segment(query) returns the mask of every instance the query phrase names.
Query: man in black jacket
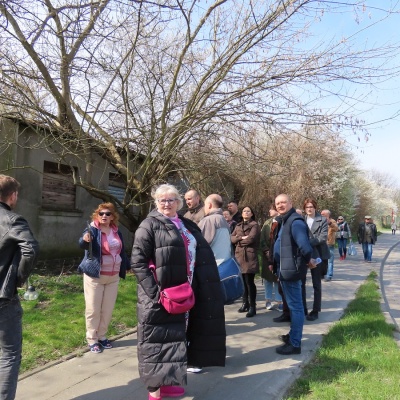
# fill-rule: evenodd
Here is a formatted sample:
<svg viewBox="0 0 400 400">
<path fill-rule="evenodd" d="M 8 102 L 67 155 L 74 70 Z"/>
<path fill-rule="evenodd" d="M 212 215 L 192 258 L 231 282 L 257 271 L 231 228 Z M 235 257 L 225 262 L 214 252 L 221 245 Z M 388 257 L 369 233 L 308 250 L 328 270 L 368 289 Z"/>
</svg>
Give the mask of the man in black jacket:
<svg viewBox="0 0 400 400">
<path fill-rule="evenodd" d="M 372 217 L 366 214 L 364 223 L 360 223 L 357 235 L 359 244 L 361 244 L 363 249 L 364 261 L 368 262 L 372 262 L 372 258 L 373 246 L 377 240 L 377 230 L 376 225 L 372 221 Z"/>
<path fill-rule="evenodd" d="M 16 206 L 20 184 L 14 178 L 4 175 L 0 175 L 0 400 L 11 400 L 15 398 L 19 370 L 21 358 L 22 342 L 22 309 L 17 292 L 17 286 L 21 286 L 27 279 L 34 265 L 38 250 L 38 244 L 31 232 L 26 220 L 11 210 Z"/>
</svg>

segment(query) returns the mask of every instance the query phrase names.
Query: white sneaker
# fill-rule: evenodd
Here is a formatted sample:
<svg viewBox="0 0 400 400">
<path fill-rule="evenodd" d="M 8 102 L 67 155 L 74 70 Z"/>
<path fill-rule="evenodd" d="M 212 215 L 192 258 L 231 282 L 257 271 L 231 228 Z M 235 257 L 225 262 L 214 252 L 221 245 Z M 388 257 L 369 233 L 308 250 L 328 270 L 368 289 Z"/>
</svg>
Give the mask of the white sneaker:
<svg viewBox="0 0 400 400">
<path fill-rule="evenodd" d="M 199 373 L 203 370 L 201 369 L 203 368 L 199 367 L 192 366 L 187 368 L 187 372 L 192 373 Z"/>
<path fill-rule="evenodd" d="M 266 309 L 268 310 L 272 310 L 273 306 L 271 302 L 267 301 L 269 302 L 266 302 Z"/>
</svg>

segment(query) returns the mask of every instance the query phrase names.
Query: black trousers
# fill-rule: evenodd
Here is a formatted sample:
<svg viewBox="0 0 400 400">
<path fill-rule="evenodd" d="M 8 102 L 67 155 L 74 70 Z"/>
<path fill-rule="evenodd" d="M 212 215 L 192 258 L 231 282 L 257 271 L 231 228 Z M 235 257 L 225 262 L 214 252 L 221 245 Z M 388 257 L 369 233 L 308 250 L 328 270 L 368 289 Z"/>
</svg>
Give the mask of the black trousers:
<svg viewBox="0 0 400 400">
<path fill-rule="evenodd" d="M 322 267 L 320 263 L 317 267 L 311 269 L 311 274 L 314 293 L 313 307 L 311 311 L 317 312 L 321 312 L 322 292 L 322 287 L 321 278 L 322 280 L 321 271 Z M 306 286 L 305 288 L 306 278 L 302 282 L 302 289 L 303 303 L 305 306 L 305 310 L 307 309 L 306 302 Z"/>
<path fill-rule="evenodd" d="M 243 302 L 249 302 L 251 306 L 252 305 L 255 305 L 256 301 L 256 297 L 257 291 L 256 286 L 254 282 L 255 276 L 255 274 L 251 273 L 243 273 L 242 275 L 244 282 L 244 289 Z"/>
</svg>

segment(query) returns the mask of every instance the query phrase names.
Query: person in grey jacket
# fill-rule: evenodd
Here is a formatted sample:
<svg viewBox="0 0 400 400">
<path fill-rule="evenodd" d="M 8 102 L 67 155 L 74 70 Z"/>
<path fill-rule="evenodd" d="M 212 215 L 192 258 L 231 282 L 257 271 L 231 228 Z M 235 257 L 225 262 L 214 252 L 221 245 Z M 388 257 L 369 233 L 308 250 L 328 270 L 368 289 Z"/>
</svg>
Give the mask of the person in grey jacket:
<svg viewBox="0 0 400 400">
<path fill-rule="evenodd" d="M 329 248 L 327 244 L 328 232 L 328 220 L 320 214 L 316 212 L 317 208 L 317 202 L 311 198 L 306 198 L 304 201 L 305 219 L 309 229 L 309 233 L 310 243 L 313 249 L 313 258 L 319 258 L 323 261 L 311 270 L 312 281 L 314 292 L 313 310 L 306 316 L 307 320 L 312 321 L 318 319 L 318 314 L 321 310 L 322 294 L 322 286 L 321 281 L 327 270 L 328 262 L 330 255 Z M 305 279 L 303 282 L 303 301 L 306 302 L 305 289 Z"/>
<path fill-rule="evenodd" d="M 205 217 L 200 221 L 198 225 L 204 237 L 210 245 L 216 260 L 217 266 L 232 257 L 230 234 L 230 228 L 222 213 L 222 209 L 223 202 L 221 196 L 217 194 L 211 194 L 206 198 L 204 207 L 205 213 Z"/>
<path fill-rule="evenodd" d="M 17 292 L 17 287 L 22 286 L 29 276 L 35 264 L 39 248 L 38 244 L 33 235 L 26 220 L 12 211 L 16 207 L 20 183 L 10 176 L 0 175 L 0 400 L 11 400 L 15 398 L 22 350 L 22 309 Z"/>
<path fill-rule="evenodd" d="M 163 397 L 176 397 L 184 394 L 185 390 L 181 386 L 187 384 L 187 364 L 203 367 L 210 366 L 225 366 L 226 338 L 223 296 L 219 275 L 213 252 L 201 232 L 196 223 L 178 215 L 177 211 L 182 207 L 182 199 L 177 189 L 172 185 L 165 184 L 160 186 L 152 193 L 157 209 L 150 212 L 146 219 L 141 223 L 135 234 L 131 258 L 131 267 L 138 280 L 138 297 L 137 306 L 138 326 L 137 330 L 138 346 L 139 373 L 149 393 L 149 400 L 159 400 Z M 189 312 L 180 314 L 169 314 L 159 302 L 160 293 L 163 289 L 180 285 L 187 281 L 191 283 L 195 296 L 195 305 Z M 152 264 L 156 267 L 154 273 L 148 266 Z"/>
</svg>

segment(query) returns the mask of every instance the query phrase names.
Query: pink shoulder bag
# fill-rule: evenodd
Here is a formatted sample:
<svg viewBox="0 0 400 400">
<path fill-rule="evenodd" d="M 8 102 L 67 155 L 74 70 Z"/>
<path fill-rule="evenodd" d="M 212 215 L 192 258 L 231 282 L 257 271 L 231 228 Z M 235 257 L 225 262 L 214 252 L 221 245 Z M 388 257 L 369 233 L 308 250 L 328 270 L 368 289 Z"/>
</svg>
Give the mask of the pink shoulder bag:
<svg viewBox="0 0 400 400">
<path fill-rule="evenodd" d="M 189 281 L 186 282 L 177 286 L 170 287 L 160 291 L 160 295 L 159 302 L 165 309 L 168 313 L 173 314 L 179 314 L 184 313 L 192 309 L 195 303 L 195 296 Z M 159 286 L 159 283 L 156 274 L 156 266 L 151 259 L 149 263 L 149 267 L 152 271 L 156 282 Z M 186 252 L 188 251 L 187 246 L 185 239 L 184 240 L 185 244 Z M 189 266 L 187 262 L 187 272 L 189 276 Z"/>
</svg>

